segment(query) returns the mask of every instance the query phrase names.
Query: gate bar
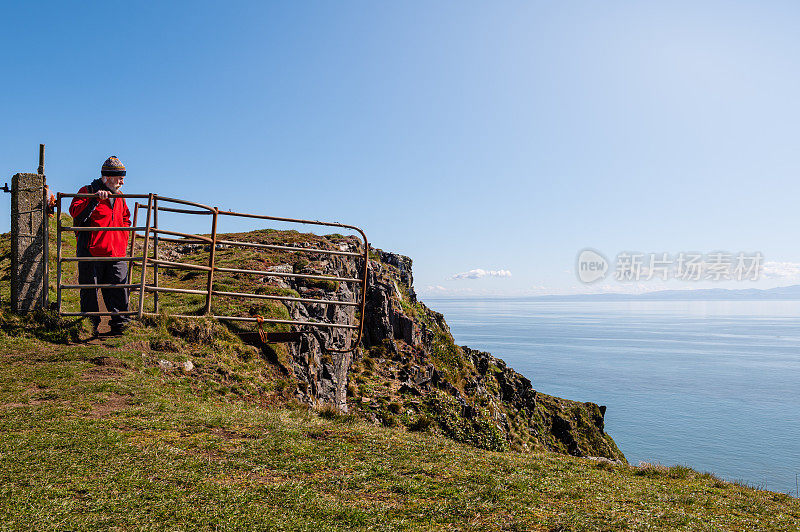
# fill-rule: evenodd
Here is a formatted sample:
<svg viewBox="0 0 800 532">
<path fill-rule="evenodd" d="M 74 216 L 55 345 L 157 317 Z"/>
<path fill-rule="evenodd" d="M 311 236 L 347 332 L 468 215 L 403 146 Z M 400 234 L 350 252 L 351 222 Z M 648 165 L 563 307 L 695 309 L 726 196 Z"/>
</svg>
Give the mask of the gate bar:
<svg viewBox="0 0 800 532">
<path fill-rule="evenodd" d="M 127 261 L 127 262 L 138 261 L 143 258 L 138 256 L 134 257 L 105 257 L 83 256 L 80 257 L 63 257 L 59 260 L 62 262 L 82 262 L 86 261 L 99 262 L 104 262 Z"/>
<path fill-rule="evenodd" d="M 128 288 L 138 290 L 140 286 L 139 284 L 134 284 L 129 283 L 125 284 L 67 284 L 63 285 L 63 288 L 68 289 L 85 289 L 108 288 Z"/>
<path fill-rule="evenodd" d="M 237 241 L 221 240 L 217 240 L 218 244 L 234 245 L 246 247 L 280 250 L 285 251 L 313 253 L 361 257 L 362 253 L 348 252 L 342 251 L 328 250 L 317 248 L 305 248 L 294 246 L 286 246 L 270 244 L 254 243 Z"/>
<path fill-rule="evenodd" d="M 218 215 L 217 209 L 214 208 L 212 224 L 211 244 L 209 254 L 207 286 L 207 296 L 205 308 L 205 314 L 211 314 L 212 291 L 213 285 L 213 278 L 215 267 L 216 234 L 217 229 Z"/>
<path fill-rule="evenodd" d="M 159 241 L 158 220 L 158 200 L 156 195 L 153 202 L 153 217 L 154 221 L 153 238 L 153 258 L 158 260 L 158 245 Z M 159 264 L 153 264 L 153 271 L 154 285 L 157 287 L 159 283 Z M 157 291 L 154 295 L 154 312 L 158 314 L 159 300 L 159 295 Z"/>
<path fill-rule="evenodd" d="M 153 228 L 151 231 L 154 235 L 154 242 L 157 234 L 166 234 L 176 236 L 191 238 L 197 239 L 207 243 L 212 243 L 212 239 L 201 235 L 190 234 Z M 154 218 L 157 212 L 154 208 Z"/>
<path fill-rule="evenodd" d="M 124 231 L 129 232 L 142 231 L 148 229 L 145 227 L 137 227 L 133 226 L 129 227 L 100 227 L 94 226 L 90 227 L 68 226 L 64 226 L 62 229 L 75 232 L 89 232 L 112 231 Z"/>
<path fill-rule="evenodd" d="M 215 272 L 254 274 L 266 276 L 287 277 L 292 277 L 309 279 L 339 281 L 346 282 L 362 282 L 362 279 L 306 274 L 297 274 L 264 270 L 251 270 L 219 267 L 213 266 Z M 208 266 L 194 264 L 169 261 L 158 259 L 148 259 L 149 263 L 180 269 L 185 269 L 205 271 L 212 269 Z M 136 260 L 139 260 L 137 256 Z"/>
<path fill-rule="evenodd" d="M 310 303 L 349 306 L 357 306 L 361 303 L 355 302 L 305 298 L 301 298 L 289 296 L 282 296 L 263 294 L 256 294 L 228 292 L 212 290 L 212 295 L 235 297 L 251 298 Z M 160 287 L 156 287 L 148 284 L 144 289 L 149 292 L 183 293 L 188 294 L 203 295 L 207 295 L 206 290 Z"/>
<path fill-rule="evenodd" d="M 310 279 L 327 280 L 347 282 L 361 282 L 362 280 L 358 278 L 350 278 L 308 274 L 300 274 L 262 270 L 250 270 L 230 268 L 220 267 L 215 267 L 215 270 L 220 272 L 235 273 L 254 274 L 268 276 L 301 278 Z"/>
<path fill-rule="evenodd" d="M 194 214 L 209 215 L 213 213 L 206 210 L 195 210 L 179 209 L 160 206 L 162 207 L 157 207 L 158 210 L 177 213 L 186 214 Z M 142 203 L 142 205 L 136 204 L 139 206 L 136 208 L 146 208 Z M 166 199 L 165 197 L 161 199 Z"/>
<path fill-rule="evenodd" d="M 180 269 L 196 270 L 205 271 L 210 271 L 211 269 L 209 266 L 184 263 L 170 261 L 158 259 L 151 259 L 147 262 L 154 264 L 158 264 L 165 267 Z"/>
<path fill-rule="evenodd" d="M 159 240 L 162 242 L 168 242 L 180 244 L 194 244 L 207 245 L 208 242 L 201 240 L 192 240 L 193 237 L 179 238 L 160 237 Z M 143 235 L 137 234 L 134 236 L 138 239 L 143 238 Z"/>
<path fill-rule="evenodd" d="M 154 194 L 149 194 L 146 223 L 143 247 L 143 256 L 141 270 L 142 268 L 139 294 L 138 317 L 141 318 L 144 308 L 144 294 L 148 257 L 148 252 L 150 229 L 153 198 Z"/>
<path fill-rule="evenodd" d="M 135 231 L 131 236 L 128 255 L 133 256 L 136 237 L 139 236 Z M 139 206 L 139 202 L 135 202 L 135 206 L 133 216 L 132 226 L 136 226 Z M 127 283 L 131 283 L 132 271 L 133 267 L 135 263 L 129 265 L 126 279 Z"/>
<path fill-rule="evenodd" d="M 98 197 L 93 193 L 59 193 L 58 196 L 66 198 L 89 198 Z M 111 198 L 144 199 L 150 196 L 146 194 L 109 194 L 108 197 Z"/>
<path fill-rule="evenodd" d="M 62 312 L 61 315 L 64 316 L 104 316 L 127 315 L 134 315 L 138 314 L 138 311 L 123 311 L 117 312 L 101 311 L 96 312 Z"/>
<path fill-rule="evenodd" d="M 301 321 L 270 319 L 265 318 L 261 320 L 264 323 L 271 323 L 293 325 L 303 325 L 335 328 L 358 329 L 359 327 L 355 325 L 351 325 L 321 322 Z M 216 319 L 232 321 L 259 322 L 259 318 L 212 315 L 187 315 L 171 314 L 170 317 L 200 319 L 210 317 Z M 142 313 L 146 316 L 158 316 L 158 314 L 152 313 Z M 336 351 L 338 350 L 326 349 L 328 351 Z"/>
<path fill-rule="evenodd" d="M 361 304 L 357 302 L 352 302 L 333 300 L 303 298 L 288 296 L 281 296 L 265 294 L 254 294 L 233 292 L 217 291 L 212 291 L 213 296 L 214 295 L 233 297 L 250 298 L 297 302 L 347 306 L 358 306 Z"/>
<path fill-rule="evenodd" d="M 57 204 L 57 284 L 57 312 L 61 314 L 62 298 L 62 288 L 61 284 L 62 276 L 62 263 L 61 259 L 62 249 L 61 201 L 61 193 L 58 193 Z M 49 241 L 47 245 L 49 246 Z"/>
</svg>

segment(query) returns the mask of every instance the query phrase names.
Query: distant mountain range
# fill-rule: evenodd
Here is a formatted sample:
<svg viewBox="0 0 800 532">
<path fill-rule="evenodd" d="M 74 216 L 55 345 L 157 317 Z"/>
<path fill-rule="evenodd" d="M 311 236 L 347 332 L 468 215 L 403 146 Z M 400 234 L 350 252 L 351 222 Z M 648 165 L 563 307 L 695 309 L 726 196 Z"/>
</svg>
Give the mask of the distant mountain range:
<svg viewBox="0 0 800 532">
<path fill-rule="evenodd" d="M 595 294 L 559 295 L 543 296 L 535 296 L 525 299 L 548 300 L 602 300 L 606 301 L 647 300 L 800 300 L 800 285 L 789 286 L 766 289 L 708 289 L 686 290 L 669 290 L 657 291 L 639 294 L 617 294 L 613 293 Z"/>
<path fill-rule="evenodd" d="M 527 296 L 518 297 L 508 296 L 462 296 L 456 297 L 440 295 L 436 296 L 429 295 L 423 298 L 427 300 L 445 299 L 450 300 L 491 300 L 502 299 L 548 301 L 633 301 L 652 300 L 656 301 L 735 300 L 800 300 L 800 285 L 789 286 L 766 289 L 708 289 L 686 290 L 666 290 L 635 294 L 606 293 L 590 294 Z"/>
</svg>

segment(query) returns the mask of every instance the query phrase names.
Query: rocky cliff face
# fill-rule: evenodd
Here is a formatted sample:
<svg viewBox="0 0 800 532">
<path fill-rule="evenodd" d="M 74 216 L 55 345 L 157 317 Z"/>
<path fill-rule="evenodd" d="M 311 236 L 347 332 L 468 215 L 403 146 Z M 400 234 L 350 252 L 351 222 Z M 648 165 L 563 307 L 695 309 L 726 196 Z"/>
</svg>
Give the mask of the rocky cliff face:
<svg viewBox="0 0 800 532">
<path fill-rule="evenodd" d="M 581 403 L 537 393 L 531 382 L 491 354 L 456 345 L 443 316 L 418 301 L 413 286 L 412 260 L 407 257 L 375 249 L 371 253 L 364 334 L 359 349 L 352 354 L 331 353 L 324 348 L 347 346 L 347 331 L 340 329 L 317 329 L 306 335 L 300 344 L 289 344 L 292 369 L 299 382 L 298 398 L 315 406 L 329 404 L 344 412 L 351 411 L 375 422 L 391 426 L 402 424 L 412 430 L 438 430 L 455 439 L 488 449 L 501 450 L 511 448 L 522 451 L 549 450 L 579 456 L 598 456 L 624 461 L 624 457 L 604 428 L 605 407 L 590 403 Z M 316 295 L 348 301 L 357 301 L 357 289 L 342 283 L 326 286 L 307 286 L 300 280 L 291 280 L 285 285 L 310 298 Z M 355 308 L 293 304 L 288 306 L 292 318 L 327 318 L 346 322 L 354 316 Z M 347 260 L 333 258 L 323 263 L 315 263 L 308 272 L 356 276 L 359 265 Z"/>
<path fill-rule="evenodd" d="M 307 328 L 298 343 L 286 343 L 290 368 L 298 382 L 297 398 L 317 408 L 331 404 L 340 411 L 347 411 L 346 395 L 348 375 L 352 362 L 352 353 L 336 353 L 331 350 L 346 349 L 357 336 L 342 328 Z M 350 302 L 359 302 L 359 288 L 351 283 L 288 277 L 263 279 L 274 286 L 293 291 L 302 298 L 336 300 Z M 301 259 L 291 264 L 280 262 L 266 270 L 278 272 L 358 278 L 363 267 L 363 260 L 354 261 L 340 256 L 325 256 L 325 259 L 311 262 Z M 288 317 L 292 320 L 350 324 L 355 322 L 356 307 L 310 303 L 287 302 Z M 339 250 L 361 252 L 361 247 L 354 240 L 342 238 L 332 244 Z M 317 246 L 321 243 L 305 244 L 301 242 L 293 244 L 298 247 Z M 330 246 L 331 242 L 323 240 L 321 244 Z"/>
</svg>

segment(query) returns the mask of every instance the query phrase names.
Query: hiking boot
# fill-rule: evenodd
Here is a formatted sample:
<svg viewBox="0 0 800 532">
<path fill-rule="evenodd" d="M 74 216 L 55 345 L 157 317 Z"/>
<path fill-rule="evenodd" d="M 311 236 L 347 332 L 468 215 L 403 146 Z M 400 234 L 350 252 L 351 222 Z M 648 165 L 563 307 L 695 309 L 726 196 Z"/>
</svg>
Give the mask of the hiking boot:
<svg viewBox="0 0 800 532">
<path fill-rule="evenodd" d="M 124 323 L 120 324 L 112 324 L 108 334 L 111 336 L 119 336 L 123 335 L 128 328 L 128 323 Z"/>
</svg>

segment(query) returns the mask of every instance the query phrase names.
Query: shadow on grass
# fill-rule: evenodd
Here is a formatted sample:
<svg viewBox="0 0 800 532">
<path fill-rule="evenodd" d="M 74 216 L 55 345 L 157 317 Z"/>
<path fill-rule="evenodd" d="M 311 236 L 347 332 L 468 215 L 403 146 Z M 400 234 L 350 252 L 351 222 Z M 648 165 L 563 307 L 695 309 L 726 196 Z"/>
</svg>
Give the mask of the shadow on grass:
<svg viewBox="0 0 800 532">
<path fill-rule="evenodd" d="M 39 309 L 25 315 L 20 315 L 13 313 L 8 305 L 3 305 L 0 309 L 0 329 L 9 336 L 32 336 L 45 342 L 60 344 L 67 344 L 80 342 L 80 334 L 83 329 L 83 318 L 73 319 L 66 319 L 59 316 L 55 311 Z"/>
<path fill-rule="evenodd" d="M 171 317 L 165 313 L 157 317 L 146 316 L 141 320 L 145 326 L 158 329 L 170 336 L 184 339 L 190 343 L 209 345 L 214 345 L 220 343 L 241 343 L 254 347 L 260 353 L 262 358 L 276 366 L 282 374 L 289 375 L 290 371 L 281 360 L 280 355 L 275 347 L 270 344 L 263 343 L 258 332 L 243 327 L 236 322 L 215 319 L 210 317 L 199 317 L 195 319 L 184 319 Z"/>
</svg>

